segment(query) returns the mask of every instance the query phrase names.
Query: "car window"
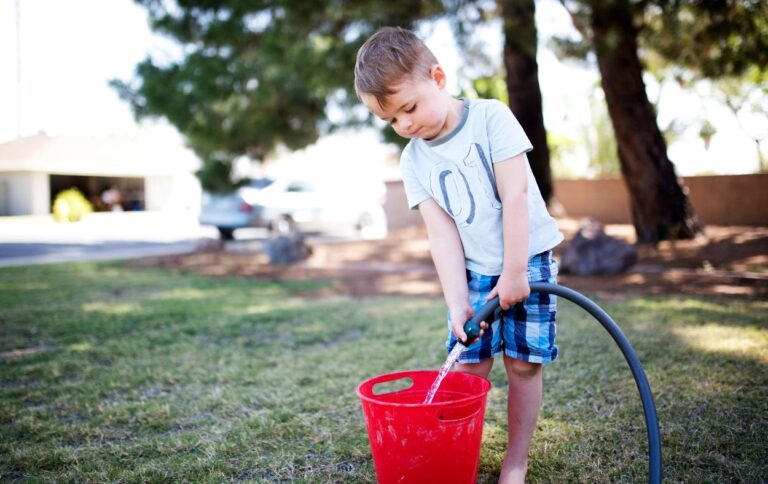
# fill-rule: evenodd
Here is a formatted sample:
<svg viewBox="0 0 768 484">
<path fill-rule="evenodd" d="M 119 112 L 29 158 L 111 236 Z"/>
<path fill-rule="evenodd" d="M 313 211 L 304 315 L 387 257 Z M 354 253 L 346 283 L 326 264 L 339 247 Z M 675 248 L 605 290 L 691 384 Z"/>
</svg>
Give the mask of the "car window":
<svg viewBox="0 0 768 484">
<path fill-rule="evenodd" d="M 249 181 L 248 186 L 252 188 L 256 188 L 259 189 L 264 188 L 272 184 L 275 180 L 268 178 L 254 178 Z"/>
<path fill-rule="evenodd" d="M 312 187 L 308 184 L 303 182 L 291 182 L 287 187 L 285 191 L 295 193 L 302 192 L 307 192 L 312 191 Z"/>
</svg>

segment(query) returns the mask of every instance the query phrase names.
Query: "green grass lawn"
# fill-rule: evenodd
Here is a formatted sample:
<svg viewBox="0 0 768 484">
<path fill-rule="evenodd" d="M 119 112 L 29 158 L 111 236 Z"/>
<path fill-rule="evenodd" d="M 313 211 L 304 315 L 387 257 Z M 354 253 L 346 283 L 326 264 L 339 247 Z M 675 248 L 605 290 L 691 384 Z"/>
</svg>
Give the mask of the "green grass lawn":
<svg viewBox="0 0 768 484">
<path fill-rule="evenodd" d="M 65 481 L 375 481 L 375 476 L 356 385 L 369 377 L 398 370 L 437 368 L 443 360 L 444 304 L 437 298 L 307 299 L 299 295 L 319 283 L 280 283 L 237 278 L 213 278 L 106 264 L 74 264 L 0 269 L 0 480 Z M 765 482 L 768 470 L 768 302 L 671 296 L 665 297 L 633 297 L 618 301 L 597 300 L 622 327 L 642 361 L 655 394 L 661 425 L 666 478 L 671 482 Z M 573 305 L 562 300 L 559 317 L 560 359 L 545 370 L 545 404 L 531 451 L 530 482 L 643 482 L 647 468 L 645 427 L 636 387 L 619 351 L 599 324 Z M 480 482 L 495 482 L 506 442 L 505 378 L 502 364 L 493 369 L 480 464 Z"/>
</svg>

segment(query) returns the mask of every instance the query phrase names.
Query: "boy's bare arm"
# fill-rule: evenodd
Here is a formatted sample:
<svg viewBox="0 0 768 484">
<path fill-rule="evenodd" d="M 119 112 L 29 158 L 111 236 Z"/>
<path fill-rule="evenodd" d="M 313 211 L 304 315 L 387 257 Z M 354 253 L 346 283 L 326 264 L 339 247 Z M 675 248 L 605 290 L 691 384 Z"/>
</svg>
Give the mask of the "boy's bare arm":
<svg viewBox="0 0 768 484">
<path fill-rule="evenodd" d="M 419 210 L 426 224 L 432 257 L 443 289 L 443 293 L 451 315 L 451 324 L 455 335 L 463 341 L 467 338 L 463 330 L 463 324 L 475 314 L 469 302 L 463 247 L 454 221 L 432 198 L 419 203 Z"/>
<path fill-rule="evenodd" d="M 502 203 L 502 214 L 504 249 L 503 266 L 502 272 L 497 285 L 488 297 L 490 299 L 498 295 L 500 300 L 500 306 L 506 310 L 510 306 L 527 298 L 530 292 L 527 276 L 529 221 L 527 193 L 528 188 L 526 166 L 528 162 L 524 153 L 495 164 L 494 167 L 497 186 Z"/>
</svg>

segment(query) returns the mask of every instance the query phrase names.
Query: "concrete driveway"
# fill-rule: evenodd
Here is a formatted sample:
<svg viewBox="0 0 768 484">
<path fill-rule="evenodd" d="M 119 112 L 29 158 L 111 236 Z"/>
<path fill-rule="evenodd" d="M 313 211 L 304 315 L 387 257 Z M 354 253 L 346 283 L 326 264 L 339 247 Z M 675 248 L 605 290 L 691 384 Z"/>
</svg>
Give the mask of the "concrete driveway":
<svg viewBox="0 0 768 484">
<path fill-rule="evenodd" d="M 76 223 L 56 223 L 51 216 L 0 217 L 0 266 L 93 260 L 121 259 L 190 252 L 209 241 L 218 239 L 215 228 L 198 225 L 195 215 L 187 214 L 168 214 L 152 212 L 125 212 L 121 213 L 93 213 Z"/>
</svg>

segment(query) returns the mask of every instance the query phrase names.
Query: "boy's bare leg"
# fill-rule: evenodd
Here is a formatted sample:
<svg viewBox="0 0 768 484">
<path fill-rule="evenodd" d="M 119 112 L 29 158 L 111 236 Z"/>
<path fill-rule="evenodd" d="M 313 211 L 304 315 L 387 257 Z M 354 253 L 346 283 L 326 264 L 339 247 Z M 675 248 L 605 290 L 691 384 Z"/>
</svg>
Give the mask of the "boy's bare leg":
<svg viewBox="0 0 768 484">
<path fill-rule="evenodd" d="M 499 483 L 508 484 L 524 483 L 527 469 L 527 461 L 530 442 L 536 426 L 542 400 L 543 376 L 542 365 L 525 362 L 511 358 L 505 355 L 504 361 L 509 383 L 508 390 L 508 447 L 499 478 Z"/>
<path fill-rule="evenodd" d="M 478 363 L 455 363 L 455 371 L 458 371 L 473 374 L 485 378 L 487 378 L 491 370 L 493 363 L 493 358 L 489 358 Z"/>
</svg>

